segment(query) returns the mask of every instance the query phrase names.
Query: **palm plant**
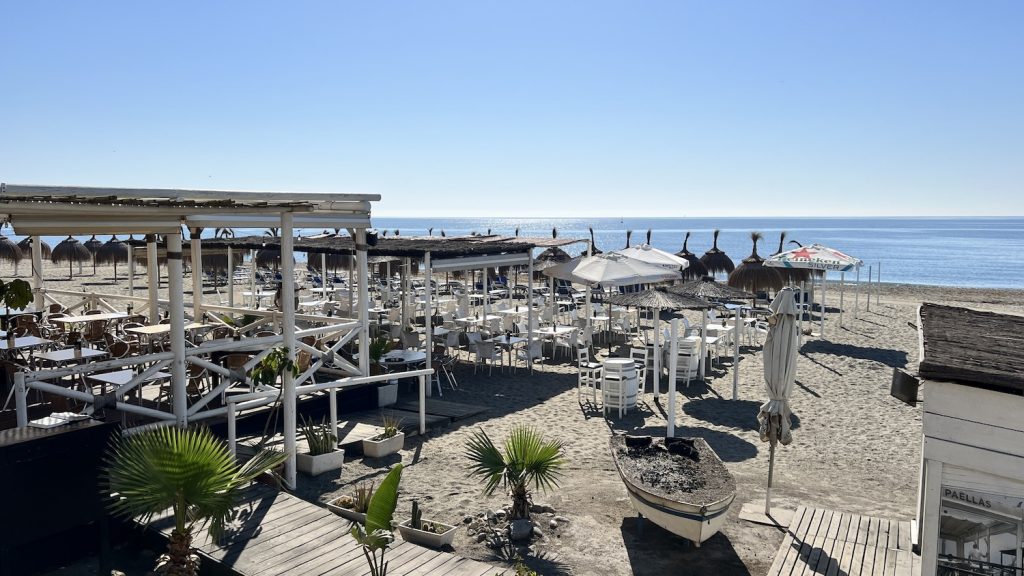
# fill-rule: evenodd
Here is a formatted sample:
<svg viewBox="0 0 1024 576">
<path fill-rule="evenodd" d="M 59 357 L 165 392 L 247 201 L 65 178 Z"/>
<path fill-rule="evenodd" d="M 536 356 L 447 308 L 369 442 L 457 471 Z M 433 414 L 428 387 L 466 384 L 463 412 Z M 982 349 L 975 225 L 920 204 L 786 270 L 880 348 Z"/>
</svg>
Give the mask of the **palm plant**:
<svg viewBox="0 0 1024 576">
<path fill-rule="evenodd" d="M 386 576 L 388 565 L 384 560 L 386 550 L 394 540 L 392 525 L 394 512 L 397 505 L 398 489 L 401 478 L 402 464 L 396 464 L 381 483 L 370 499 L 364 524 L 354 523 L 350 533 L 361 546 L 370 568 L 370 576 Z"/>
<path fill-rule="evenodd" d="M 183 429 L 168 427 L 150 430 L 115 440 L 104 463 L 103 480 L 106 490 L 113 498 L 108 506 L 114 514 L 130 518 L 137 517 L 147 524 L 153 516 L 171 508 L 176 526 L 169 537 L 167 555 L 167 574 L 177 576 L 194 576 L 198 569 L 190 554 L 194 530 L 197 524 L 206 520 L 211 538 L 219 538 L 235 506 L 240 490 L 259 475 L 283 463 L 288 455 L 282 452 L 262 451 L 240 467 L 226 445 L 204 428 Z"/>
<path fill-rule="evenodd" d="M 467 456 L 472 462 L 470 473 L 486 480 L 484 491 L 486 495 L 491 495 L 500 483 L 508 490 L 512 500 L 511 519 L 529 518 L 530 493 L 528 485 L 544 490 L 557 486 L 557 480 L 565 463 L 562 452 L 563 442 L 545 440 L 540 432 L 529 426 L 521 425 L 513 428 L 500 451 L 482 429 L 476 432 L 467 443 Z"/>
</svg>

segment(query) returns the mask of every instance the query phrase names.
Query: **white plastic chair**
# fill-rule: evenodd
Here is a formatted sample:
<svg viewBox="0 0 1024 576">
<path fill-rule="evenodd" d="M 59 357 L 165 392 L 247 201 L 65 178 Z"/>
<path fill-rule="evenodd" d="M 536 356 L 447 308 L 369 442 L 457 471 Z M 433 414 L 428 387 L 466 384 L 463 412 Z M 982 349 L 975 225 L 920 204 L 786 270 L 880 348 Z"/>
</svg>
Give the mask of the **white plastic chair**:
<svg viewBox="0 0 1024 576">
<path fill-rule="evenodd" d="M 474 344 L 475 351 L 474 372 L 475 375 L 478 366 L 483 363 L 489 364 L 489 375 L 493 374 L 493 368 L 494 364 L 499 358 L 499 352 L 494 342 L 479 341 Z"/>
<path fill-rule="evenodd" d="M 603 373 L 603 368 L 601 364 L 591 361 L 588 348 L 584 346 L 577 348 L 578 368 L 578 400 L 581 400 L 583 387 L 588 387 L 591 389 L 592 401 L 596 403 L 596 393 L 601 384 Z"/>
</svg>

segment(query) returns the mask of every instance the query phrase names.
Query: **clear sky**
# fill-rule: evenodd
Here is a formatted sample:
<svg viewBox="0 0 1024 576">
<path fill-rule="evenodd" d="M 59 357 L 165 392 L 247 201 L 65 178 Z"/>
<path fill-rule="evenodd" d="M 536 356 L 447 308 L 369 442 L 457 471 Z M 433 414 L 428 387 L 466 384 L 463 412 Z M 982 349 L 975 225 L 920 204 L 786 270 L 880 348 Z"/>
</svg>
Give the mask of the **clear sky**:
<svg viewBox="0 0 1024 576">
<path fill-rule="evenodd" d="M 1024 215 L 1024 1 L 1010 1 L 703 2 L 566 1 L 188 2 L 4 1 L 0 5 L 0 181 L 26 183 L 369 192 L 384 195 L 374 214 L 392 216 Z"/>
</svg>

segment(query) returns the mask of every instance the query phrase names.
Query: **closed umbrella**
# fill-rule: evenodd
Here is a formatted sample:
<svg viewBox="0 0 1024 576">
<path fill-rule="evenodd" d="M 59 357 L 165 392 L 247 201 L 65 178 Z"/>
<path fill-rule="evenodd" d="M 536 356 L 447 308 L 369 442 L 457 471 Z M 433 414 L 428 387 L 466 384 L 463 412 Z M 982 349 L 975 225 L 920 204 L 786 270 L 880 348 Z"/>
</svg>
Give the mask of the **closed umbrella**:
<svg viewBox="0 0 1024 576">
<path fill-rule="evenodd" d="M 727 282 L 729 286 L 743 289 L 755 293 L 766 290 L 779 291 L 784 285 L 784 280 L 781 274 L 774 268 L 763 266 L 764 259 L 757 254 L 757 242 L 763 238 L 759 232 L 751 232 L 752 254 L 746 258 L 729 274 Z"/>
<path fill-rule="evenodd" d="M 675 255 L 687 260 L 690 264 L 683 272 L 683 280 L 689 280 L 703 277 L 708 275 L 707 269 L 698 257 L 687 249 L 687 244 L 691 234 L 688 230 L 685 236 L 682 249 Z"/>
<path fill-rule="evenodd" d="M 67 236 L 69 237 L 57 244 L 53 249 L 51 255 L 51 261 L 54 263 L 68 262 L 69 266 L 69 279 L 73 278 L 73 272 L 72 265 L 77 262 L 79 264 L 90 259 L 92 255 L 84 245 L 72 236 Z"/>
<path fill-rule="evenodd" d="M 709 274 L 714 275 L 720 273 L 730 273 L 734 270 L 735 266 L 732 260 L 721 250 L 717 246 L 717 242 L 720 232 L 717 228 L 713 233 L 713 247 L 706 252 L 701 258 L 701 261 L 705 266 Z"/>
<path fill-rule="evenodd" d="M 117 282 L 117 267 L 118 263 L 127 263 L 129 258 L 129 246 L 114 236 L 109 240 L 99 247 L 94 256 L 95 261 L 104 264 L 113 264 L 114 270 L 114 281 Z"/>
<path fill-rule="evenodd" d="M 770 457 L 765 512 L 766 516 L 770 514 L 770 503 L 775 451 L 776 444 L 789 445 L 792 440 L 790 429 L 791 423 L 791 413 L 788 401 L 796 373 L 798 348 L 798 335 L 794 289 L 787 287 L 779 292 L 768 308 L 774 313 L 768 318 L 769 328 L 763 348 L 764 379 L 769 400 L 761 406 L 758 415 L 760 439 L 770 445 Z"/>
</svg>

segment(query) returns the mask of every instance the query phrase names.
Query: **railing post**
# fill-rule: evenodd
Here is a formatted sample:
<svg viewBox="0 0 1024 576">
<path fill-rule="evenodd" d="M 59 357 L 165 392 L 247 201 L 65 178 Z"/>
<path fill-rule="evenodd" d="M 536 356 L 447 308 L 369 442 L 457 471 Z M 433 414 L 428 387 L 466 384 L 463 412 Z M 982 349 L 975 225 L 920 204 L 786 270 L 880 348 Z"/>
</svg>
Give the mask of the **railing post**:
<svg viewBox="0 0 1024 576">
<path fill-rule="evenodd" d="M 668 366 L 669 370 L 668 401 L 668 412 L 667 437 L 674 437 L 676 418 L 676 382 L 678 355 L 678 318 L 672 318 L 670 325 L 670 357 Z"/>
<path fill-rule="evenodd" d="M 235 269 L 233 259 L 233 250 L 231 246 L 228 246 L 227 250 L 228 266 L 227 280 L 228 288 L 228 307 L 234 307 L 234 275 Z"/>
<path fill-rule="evenodd" d="M 329 414 L 331 430 L 334 435 L 335 440 L 332 442 L 332 446 L 335 450 L 338 444 L 338 440 L 337 436 L 338 432 L 337 397 L 337 389 L 333 387 L 329 389 Z"/>
<path fill-rule="evenodd" d="M 425 367 L 428 369 L 432 368 L 432 298 L 431 281 L 432 277 L 431 270 L 431 256 L 428 250 L 424 255 L 424 262 L 426 283 L 424 315 L 425 319 L 425 341 L 424 346 L 426 354 L 426 358 Z M 427 391 L 427 395 L 432 395 L 432 386 L 428 386 Z M 438 384 L 440 390 L 440 377 L 438 374 Z"/>
<path fill-rule="evenodd" d="M 369 312 L 368 287 L 370 281 L 367 262 L 367 255 L 366 232 L 365 228 L 355 229 L 356 260 L 357 258 L 359 295 L 358 297 L 359 313 L 358 317 L 360 325 L 359 346 L 359 367 L 363 376 L 370 376 L 369 341 Z M 350 292 L 352 288 L 350 284 L 349 288 Z"/>
<path fill-rule="evenodd" d="M 227 420 L 227 441 L 230 452 L 232 456 L 237 456 L 236 439 L 236 408 L 235 403 L 229 400 L 227 404 L 227 410 L 226 414 Z"/>
<path fill-rule="evenodd" d="M 160 320 L 159 315 L 159 270 L 158 265 L 156 237 L 154 233 L 146 235 L 148 289 L 149 303 L 149 315 L 151 324 L 155 324 Z M 171 299 L 175 298 L 171 295 Z"/>
<path fill-rule="evenodd" d="M 27 392 L 24 372 L 19 371 L 14 374 L 14 381 L 16 400 L 16 417 L 17 427 L 22 428 L 28 427 Z"/>
<path fill-rule="evenodd" d="M 200 323 L 202 316 L 202 291 L 203 279 L 201 241 L 201 231 L 197 228 L 190 228 L 190 242 L 192 266 L 192 283 L 193 319 Z"/>
<path fill-rule="evenodd" d="M 31 240 L 32 276 L 32 287 L 34 298 L 34 306 L 37 310 L 41 310 L 45 305 L 45 298 L 43 290 L 42 261 L 42 248 L 39 236 L 33 236 Z"/>
<path fill-rule="evenodd" d="M 172 403 L 178 427 L 187 427 L 187 408 L 185 349 L 184 314 L 183 290 L 182 267 L 182 234 L 167 234 L 167 255 L 169 299 L 170 339 L 173 358 L 171 363 Z"/>
<path fill-rule="evenodd" d="M 425 378 L 424 374 L 418 377 L 419 385 L 419 434 L 426 434 L 426 411 Z"/>
<path fill-rule="evenodd" d="M 281 270 L 282 278 L 280 307 L 283 313 L 281 317 L 283 344 L 286 349 L 288 359 L 294 362 L 296 357 L 295 348 L 295 288 L 293 242 L 293 214 L 289 212 L 282 212 L 280 217 L 281 231 Z M 297 419 L 295 385 L 292 373 L 286 370 L 282 376 L 284 449 L 288 456 L 285 468 L 285 484 L 290 488 L 294 488 L 297 482 L 296 465 L 296 451 L 297 447 L 296 430 Z"/>
</svg>

